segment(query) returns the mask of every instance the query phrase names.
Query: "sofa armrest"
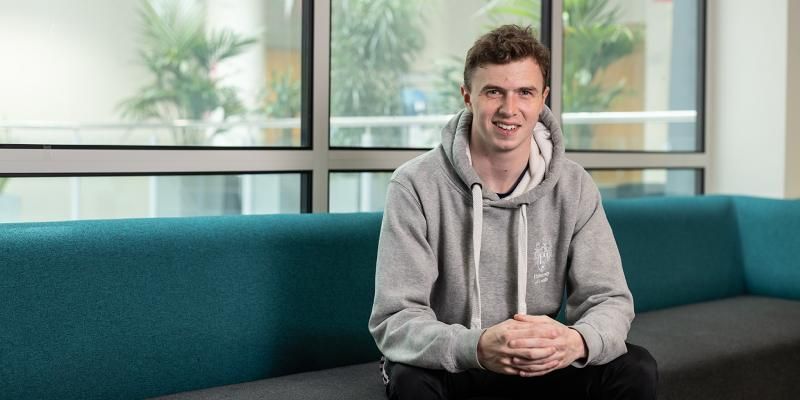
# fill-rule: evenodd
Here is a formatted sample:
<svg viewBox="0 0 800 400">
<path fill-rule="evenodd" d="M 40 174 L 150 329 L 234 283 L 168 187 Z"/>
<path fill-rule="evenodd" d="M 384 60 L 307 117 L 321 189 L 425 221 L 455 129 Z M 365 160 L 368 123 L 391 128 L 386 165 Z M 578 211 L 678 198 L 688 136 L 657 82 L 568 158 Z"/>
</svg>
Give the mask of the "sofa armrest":
<svg viewBox="0 0 800 400">
<path fill-rule="evenodd" d="M 746 290 L 752 294 L 795 299 L 800 299 L 800 200 L 785 200 L 743 197 L 736 197 L 734 201 L 736 209 L 745 277 Z"/>
</svg>

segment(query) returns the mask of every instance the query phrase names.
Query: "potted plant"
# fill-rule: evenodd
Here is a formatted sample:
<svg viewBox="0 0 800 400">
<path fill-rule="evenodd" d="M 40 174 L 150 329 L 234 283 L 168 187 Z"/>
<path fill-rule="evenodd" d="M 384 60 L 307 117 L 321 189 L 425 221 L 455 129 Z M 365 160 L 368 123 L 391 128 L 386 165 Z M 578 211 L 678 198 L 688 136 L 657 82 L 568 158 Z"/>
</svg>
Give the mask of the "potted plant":
<svg viewBox="0 0 800 400">
<path fill-rule="evenodd" d="M 210 30 L 207 26 L 205 7 L 198 7 L 196 3 L 179 0 L 143 0 L 139 9 L 140 30 L 139 61 L 150 73 L 152 80 L 140 88 L 136 94 L 122 101 L 118 107 L 123 118 L 136 121 L 160 121 L 171 127 L 174 145 L 206 145 L 216 135 L 224 133 L 225 129 L 192 126 L 192 122 L 222 122 L 233 116 L 244 115 L 247 111 L 234 87 L 225 85 L 218 71 L 219 64 L 239 55 L 256 43 L 256 39 L 238 34 L 230 30 Z M 179 215 L 234 214 L 241 212 L 240 186 L 239 177 L 234 175 L 211 176 L 177 176 L 179 191 L 175 191 L 174 178 L 159 179 L 164 204 L 177 201 Z M 176 127 L 175 120 L 188 120 L 189 126 Z"/>
<path fill-rule="evenodd" d="M 151 73 L 152 81 L 139 89 L 138 93 L 122 101 L 118 106 L 123 118 L 139 121 L 153 120 L 171 124 L 176 120 L 185 120 L 201 122 L 221 122 L 233 116 L 245 114 L 246 110 L 234 87 L 224 85 L 217 71 L 218 65 L 244 52 L 257 41 L 254 37 L 246 37 L 229 30 L 207 30 L 206 9 L 182 0 L 159 1 L 143 0 L 139 9 L 141 41 L 139 50 L 140 62 Z M 172 131 L 176 145 L 200 145 L 206 143 L 209 138 L 225 131 L 220 129 L 204 130 L 175 127 Z"/>
</svg>

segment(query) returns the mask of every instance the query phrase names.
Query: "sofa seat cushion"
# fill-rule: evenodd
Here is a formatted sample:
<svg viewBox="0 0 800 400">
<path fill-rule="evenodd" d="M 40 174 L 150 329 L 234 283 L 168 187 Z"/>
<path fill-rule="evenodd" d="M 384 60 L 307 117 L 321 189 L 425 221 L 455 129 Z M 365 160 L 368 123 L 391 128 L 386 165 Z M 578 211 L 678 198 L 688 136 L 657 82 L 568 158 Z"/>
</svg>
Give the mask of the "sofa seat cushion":
<svg viewBox="0 0 800 400">
<path fill-rule="evenodd" d="M 375 400 L 385 399 L 384 388 L 380 375 L 379 362 L 374 362 L 296 374 L 250 382 L 176 394 L 157 398 L 161 400 L 259 400 L 263 399 L 288 400 L 325 400 L 332 399 Z"/>
<path fill-rule="evenodd" d="M 760 400 L 793 398 L 800 389 L 795 377 L 800 376 L 800 301 L 752 296 L 742 296 L 732 298 L 665 309 L 640 314 L 634 319 L 628 341 L 648 348 L 659 364 L 659 400 L 703 398 L 707 399 L 756 399 Z M 177 394 L 158 398 L 164 400 L 195 400 L 218 399 L 226 400 L 273 399 L 385 399 L 377 362 L 369 363 L 297 374 L 245 383 Z"/>
<path fill-rule="evenodd" d="M 800 388 L 797 378 L 800 374 L 800 301 L 751 296 L 741 296 L 726 299 L 677 307 L 639 314 L 633 322 L 628 341 L 646 347 L 658 362 L 659 372 L 659 399 L 755 399 L 762 400 L 796 398 Z"/>
</svg>

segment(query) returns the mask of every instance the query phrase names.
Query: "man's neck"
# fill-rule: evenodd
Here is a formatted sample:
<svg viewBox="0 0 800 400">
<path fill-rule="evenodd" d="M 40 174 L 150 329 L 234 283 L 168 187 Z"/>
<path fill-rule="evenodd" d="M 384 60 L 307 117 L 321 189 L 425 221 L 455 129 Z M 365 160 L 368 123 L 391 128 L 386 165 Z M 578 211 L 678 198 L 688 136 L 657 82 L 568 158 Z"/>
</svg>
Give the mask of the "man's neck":
<svg viewBox="0 0 800 400">
<path fill-rule="evenodd" d="M 530 155 L 530 146 L 522 146 L 514 151 L 506 152 L 489 152 L 482 146 L 473 140 L 470 146 L 470 150 L 473 168 L 484 183 L 488 189 L 496 193 L 504 193 L 510 191 L 527 165 Z"/>
</svg>

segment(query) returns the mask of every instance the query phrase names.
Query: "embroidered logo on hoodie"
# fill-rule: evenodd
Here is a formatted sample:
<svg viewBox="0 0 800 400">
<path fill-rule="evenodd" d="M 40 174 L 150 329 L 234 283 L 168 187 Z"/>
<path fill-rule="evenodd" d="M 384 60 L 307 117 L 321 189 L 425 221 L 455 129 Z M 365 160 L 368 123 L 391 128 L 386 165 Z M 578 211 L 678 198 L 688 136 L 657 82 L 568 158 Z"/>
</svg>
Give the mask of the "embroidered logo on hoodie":
<svg viewBox="0 0 800 400">
<path fill-rule="evenodd" d="M 538 273 L 534 273 L 534 283 L 539 284 L 546 283 L 549 279 L 550 272 L 545 270 L 552 257 L 552 248 L 549 243 L 539 242 L 535 246 L 533 254 L 536 268 L 538 269 Z"/>
</svg>

